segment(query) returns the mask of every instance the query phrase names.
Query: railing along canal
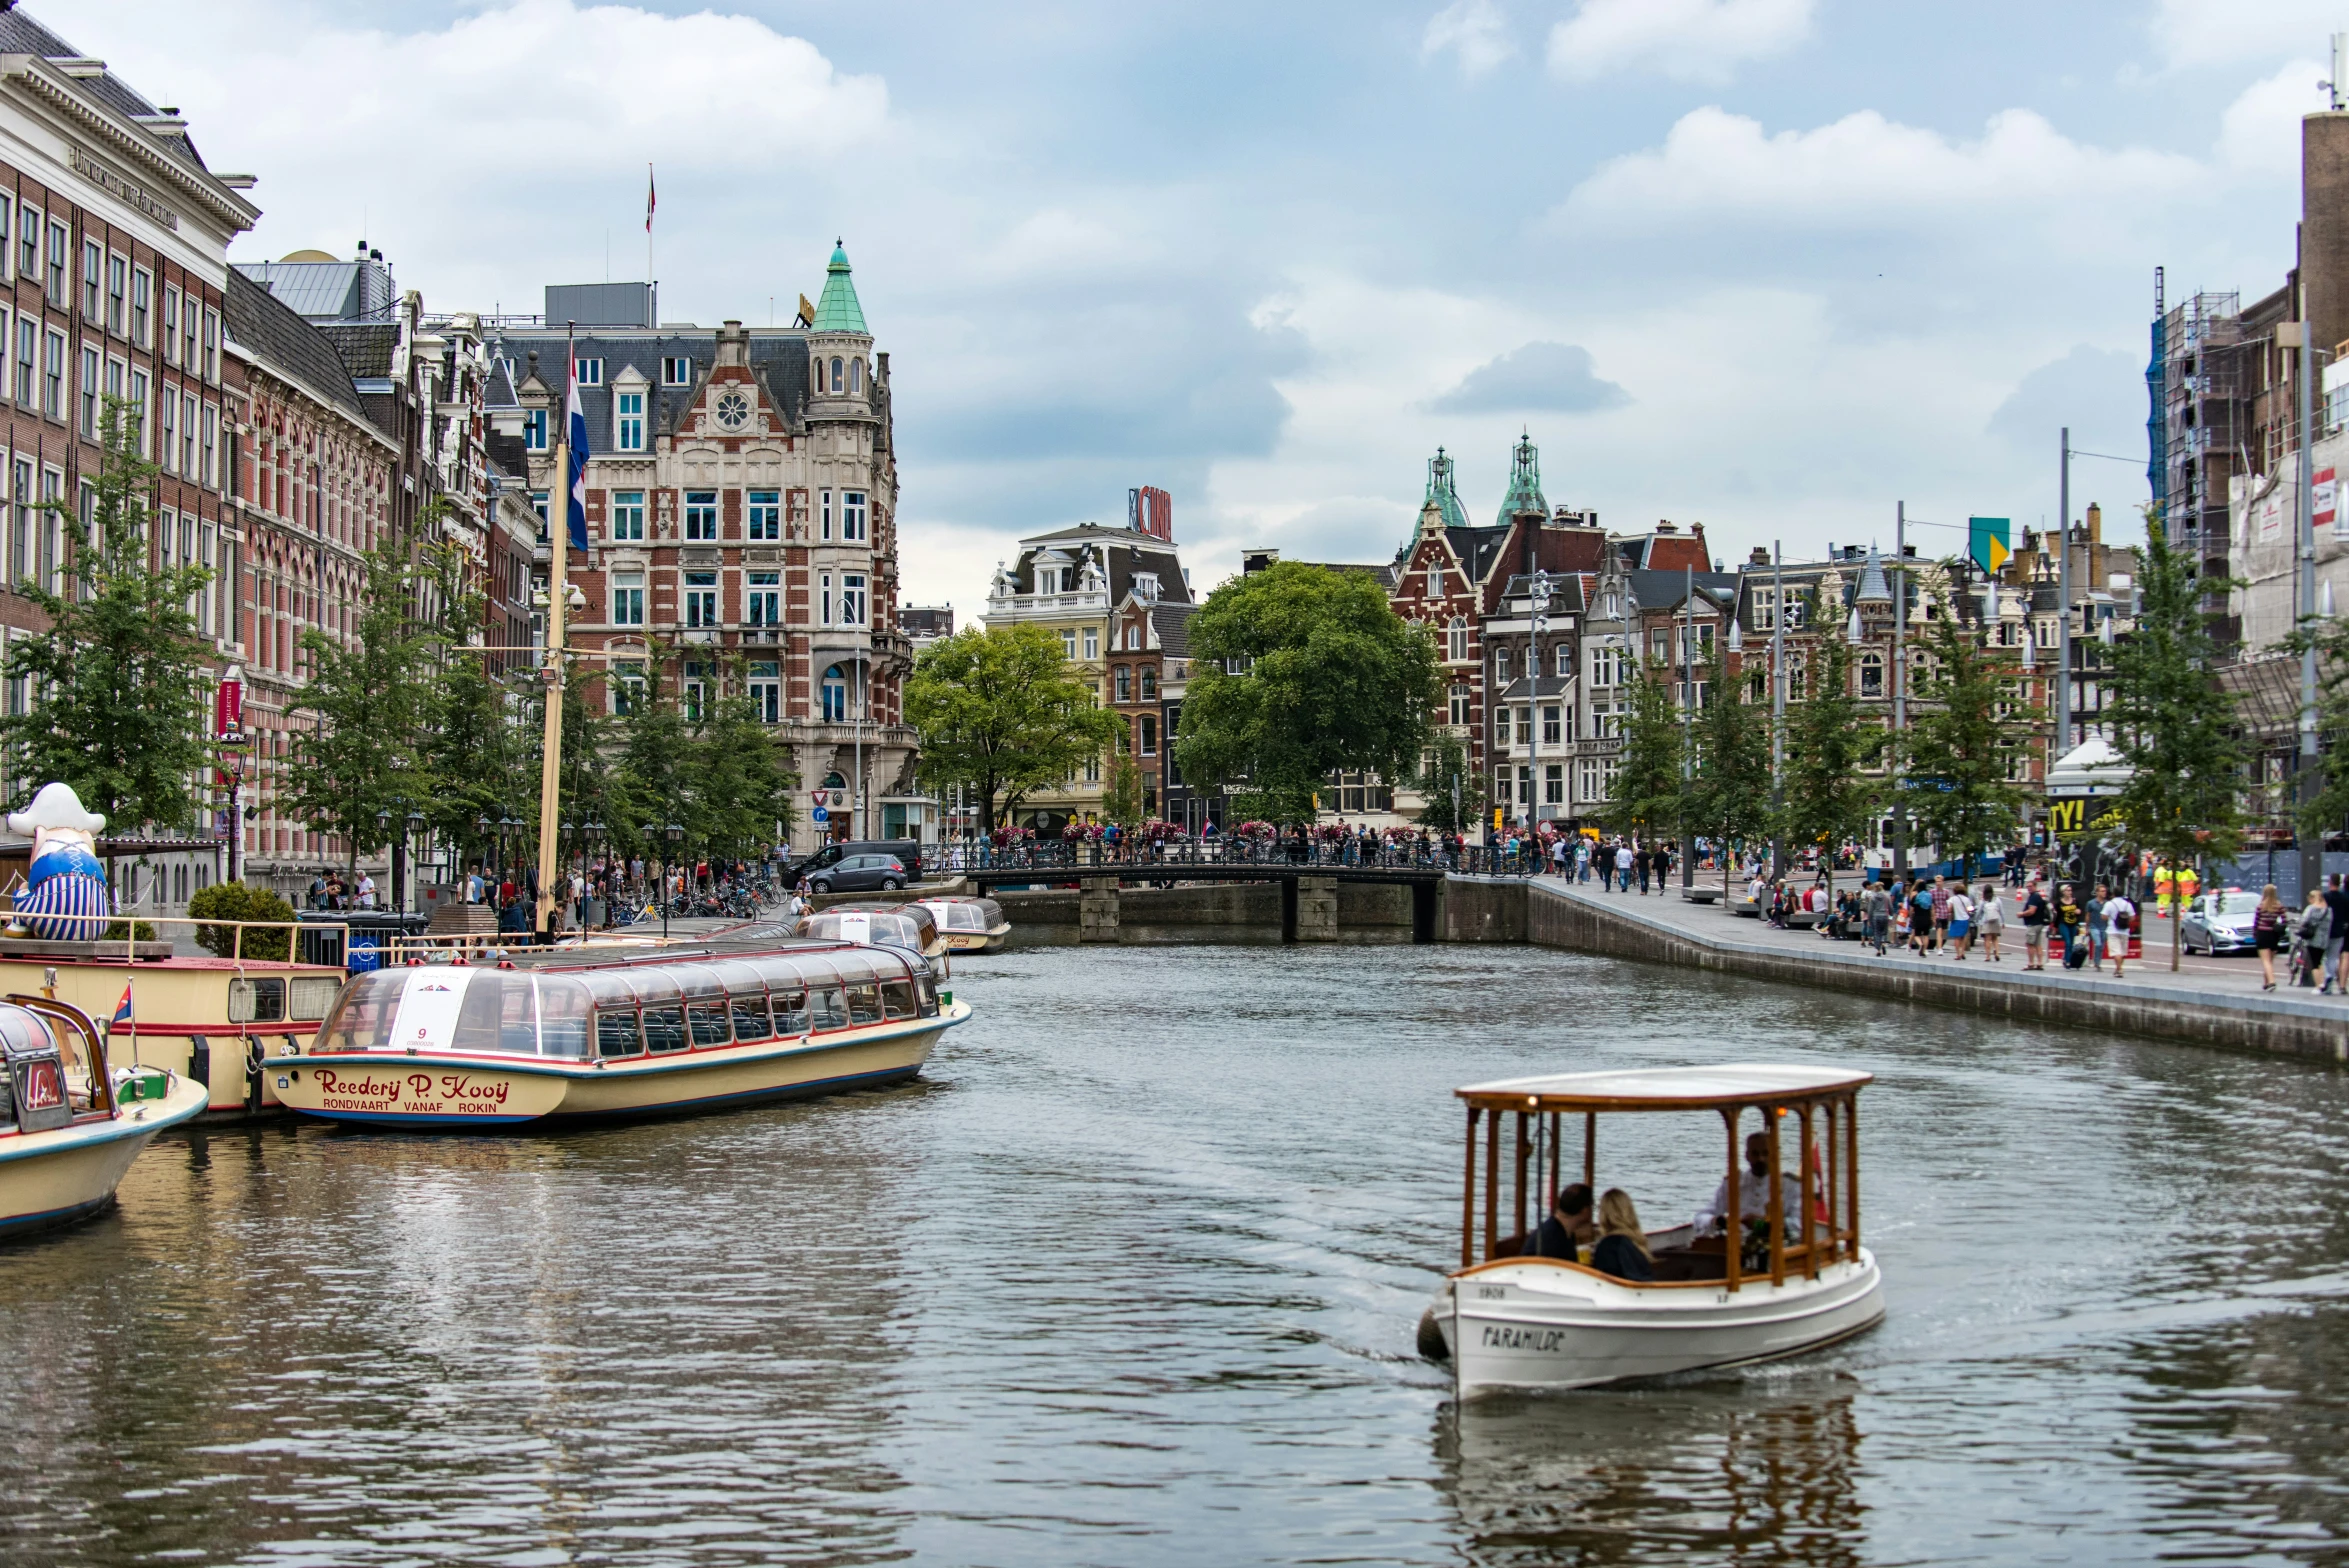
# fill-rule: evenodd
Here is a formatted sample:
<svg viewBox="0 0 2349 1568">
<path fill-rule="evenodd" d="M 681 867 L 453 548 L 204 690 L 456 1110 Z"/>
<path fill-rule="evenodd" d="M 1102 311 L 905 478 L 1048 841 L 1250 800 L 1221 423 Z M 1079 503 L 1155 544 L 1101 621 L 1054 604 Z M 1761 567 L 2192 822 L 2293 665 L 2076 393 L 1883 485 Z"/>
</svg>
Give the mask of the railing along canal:
<svg viewBox="0 0 2349 1568">
<path fill-rule="evenodd" d="M 1262 867 L 1266 871 L 1354 870 L 1529 877 L 1542 869 L 1539 850 L 1468 845 L 1453 849 L 1438 844 L 1219 839 L 1210 841 L 1046 842 L 998 846 L 984 840 L 945 843 L 923 854 L 924 874 L 1021 871 L 1076 873 L 1092 870 L 1129 872 L 1140 868 L 1177 874 L 1185 867 L 1235 869 Z"/>
</svg>

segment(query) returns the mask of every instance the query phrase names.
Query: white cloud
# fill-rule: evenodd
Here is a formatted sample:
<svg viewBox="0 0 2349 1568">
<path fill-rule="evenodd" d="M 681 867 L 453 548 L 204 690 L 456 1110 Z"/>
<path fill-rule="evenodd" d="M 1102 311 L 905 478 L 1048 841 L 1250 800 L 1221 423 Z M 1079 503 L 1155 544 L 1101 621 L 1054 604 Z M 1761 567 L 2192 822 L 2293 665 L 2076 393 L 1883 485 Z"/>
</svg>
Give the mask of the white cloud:
<svg viewBox="0 0 2349 1568">
<path fill-rule="evenodd" d="M 1841 223 L 1871 226 L 1977 218 L 1995 212 L 2076 216 L 2083 205 L 2109 212 L 2152 194 L 2177 194 L 2205 183 L 2205 167 L 2190 157 L 2141 149 L 2107 150 L 2072 141 L 2032 110 L 2010 109 L 1992 116 L 1978 140 L 1962 141 L 1862 110 L 1818 129 L 1767 134 L 1757 121 L 1708 106 L 1681 117 L 1659 148 L 1611 160 L 1571 193 L 1561 216 L 1578 221 L 1716 221 L 1726 214 L 1792 224 Z"/>
<path fill-rule="evenodd" d="M 1783 52 L 1809 33 L 1815 0 L 1582 0 L 1576 13 L 1555 25 L 1549 38 L 1548 62 L 1553 74 L 1582 81 L 1623 69 L 1646 68 L 1678 80 L 1725 81 L 1739 64 Z"/>
<path fill-rule="evenodd" d="M 2325 69 L 2311 62 L 2297 60 L 2244 90 L 2223 113 L 2217 149 L 2219 159 L 2237 172 L 2295 175 L 2299 172 L 2302 116 L 2327 107 L 2327 100 L 2317 85 L 2326 75 Z"/>
<path fill-rule="evenodd" d="M 2324 46 L 2332 33 L 2349 27 L 2349 15 L 2336 0 L 2161 0 L 2150 26 L 2173 68 L 2198 67 L 2270 59 L 2285 51 L 2303 51 Z"/>
<path fill-rule="evenodd" d="M 1456 0 L 1429 20 L 1422 39 L 1421 56 L 1431 58 L 1448 50 L 1456 52 L 1459 69 L 1463 75 L 1472 79 L 1493 70 L 1516 51 L 1508 33 L 1506 18 L 1493 0 Z"/>
</svg>

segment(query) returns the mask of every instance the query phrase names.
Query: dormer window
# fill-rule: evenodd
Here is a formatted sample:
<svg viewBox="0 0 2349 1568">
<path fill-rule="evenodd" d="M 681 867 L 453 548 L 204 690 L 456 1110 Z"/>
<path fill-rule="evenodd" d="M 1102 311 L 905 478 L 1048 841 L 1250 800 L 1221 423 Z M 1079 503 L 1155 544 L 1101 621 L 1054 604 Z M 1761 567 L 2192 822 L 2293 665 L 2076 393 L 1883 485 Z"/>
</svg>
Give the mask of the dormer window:
<svg viewBox="0 0 2349 1568">
<path fill-rule="evenodd" d="M 532 452 L 545 452 L 548 448 L 548 410 L 541 408 L 526 410 L 523 421 L 526 449 Z"/>
<path fill-rule="evenodd" d="M 690 356 L 664 357 L 661 362 L 663 384 L 672 387 L 691 386 L 695 380 L 694 361 Z"/>
<path fill-rule="evenodd" d="M 1145 602 L 1155 602 L 1160 595 L 1159 579 L 1155 573 L 1141 572 L 1134 575 L 1133 584 L 1136 595 Z"/>
<path fill-rule="evenodd" d="M 622 452 L 643 452 L 646 448 L 645 392 L 639 390 L 623 390 L 616 393 L 614 398 L 615 450 Z"/>
<path fill-rule="evenodd" d="M 585 387 L 602 386 L 604 379 L 604 361 L 600 358 L 580 358 L 575 361 L 575 379 L 578 385 Z"/>
</svg>

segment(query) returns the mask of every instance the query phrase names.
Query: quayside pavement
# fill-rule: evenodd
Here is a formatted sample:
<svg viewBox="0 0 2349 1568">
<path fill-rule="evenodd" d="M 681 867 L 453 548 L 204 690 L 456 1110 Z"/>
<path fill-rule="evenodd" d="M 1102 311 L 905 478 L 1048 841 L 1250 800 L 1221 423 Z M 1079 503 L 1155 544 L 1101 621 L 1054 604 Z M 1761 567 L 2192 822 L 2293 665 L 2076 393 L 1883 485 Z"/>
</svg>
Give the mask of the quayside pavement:
<svg viewBox="0 0 2349 1568">
<path fill-rule="evenodd" d="M 1659 894 L 1613 892 L 1544 876 L 1529 884 L 1526 935 L 1534 943 L 1997 1014 L 2275 1054 L 2349 1062 L 2349 998 L 2286 989 L 2264 992 L 2256 957 L 2188 959 L 2176 974 L 2168 969 L 2170 925 L 2154 917 L 2143 934 L 2144 957 L 2129 961 L 2123 979 L 2091 968 L 2067 971 L 2053 958 L 2045 971 L 2025 972 L 2020 923 L 2009 914 L 2000 964 L 1976 955 L 1960 962 L 1947 955 L 1914 956 L 1892 948 L 1880 959 L 1870 945 L 1824 939 L 1813 931 L 1776 929 L 1758 918 L 1735 915 L 1722 903 L 1685 900 L 1677 882 Z"/>
</svg>

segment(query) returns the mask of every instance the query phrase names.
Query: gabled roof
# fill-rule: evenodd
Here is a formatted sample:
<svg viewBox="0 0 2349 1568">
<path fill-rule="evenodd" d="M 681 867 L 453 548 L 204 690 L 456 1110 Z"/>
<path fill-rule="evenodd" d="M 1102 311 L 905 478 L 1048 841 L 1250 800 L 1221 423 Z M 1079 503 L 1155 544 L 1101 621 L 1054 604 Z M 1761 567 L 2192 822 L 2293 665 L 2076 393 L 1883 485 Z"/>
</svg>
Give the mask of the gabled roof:
<svg viewBox="0 0 2349 1568">
<path fill-rule="evenodd" d="M 716 328 L 625 336 L 577 335 L 575 357 L 603 361 L 603 385 L 579 387 L 591 454 L 607 453 L 613 438 L 612 383 L 625 369 L 634 368 L 649 384 L 653 428 L 673 435 L 705 386 L 715 350 Z M 789 433 L 801 431 L 809 387 L 809 360 L 804 334 L 775 334 L 752 333 L 746 348 L 751 370 Z M 536 330 L 504 333 L 491 347 L 494 359 L 539 357 L 535 374 L 541 387 L 559 403 L 564 395 L 564 332 Z M 699 372 L 694 386 L 663 386 L 660 362 L 665 358 L 692 358 Z M 530 373 L 525 365 L 523 381 L 527 387 Z"/>
<path fill-rule="evenodd" d="M 1171 602 L 1163 599 L 1151 608 L 1152 624 L 1158 638 L 1162 653 L 1168 658 L 1188 658 L 1188 623 L 1199 607 L 1189 602 Z"/>
<path fill-rule="evenodd" d="M 20 8 L 0 11 L 0 53 L 31 55 L 51 62 L 84 59 L 81 51 L 47 29 Z M 133 118 L 157 118 L 156 107 L 110 71 L 95 76 L 71 78 L 75 90 L 114 113 Z M 197 169 L 207 169 L 182 127 L 148 126 L 149 133 L 175 157 Z"/>
<path fill-rule="evenodd" d="M 814 331 L 865 334 L 869 332 L 852 279 L 850 265 L 842 244 L 838 242 L 827 267 L 827 276 L 811 327 Z"/>
<path fill-rule="evenodd" d="M 1634 601 L 1642 610 L 1679 609 L 1686 600 L 1691 583 L 1699 597 L 1716 612 L 1737 602 L 1741 578 L 1735 573 L 1668 571 L 1635 569 L 1627 574 Z"/>
<path fill-rule="evenodd" d="M 353 419 L 372 426 L 354 388 L 351 373 L 327 335 L 242 273 L 230 268 L 223 300 L 228 332 L 266 366 L 326 400 Z"/>
<path fill-rule="evenodd" d="M 391 376 L 400 327 L 389 322 L 313 324 L 321 336 L 332 345 L 353 379 Z"/>
</svg>

